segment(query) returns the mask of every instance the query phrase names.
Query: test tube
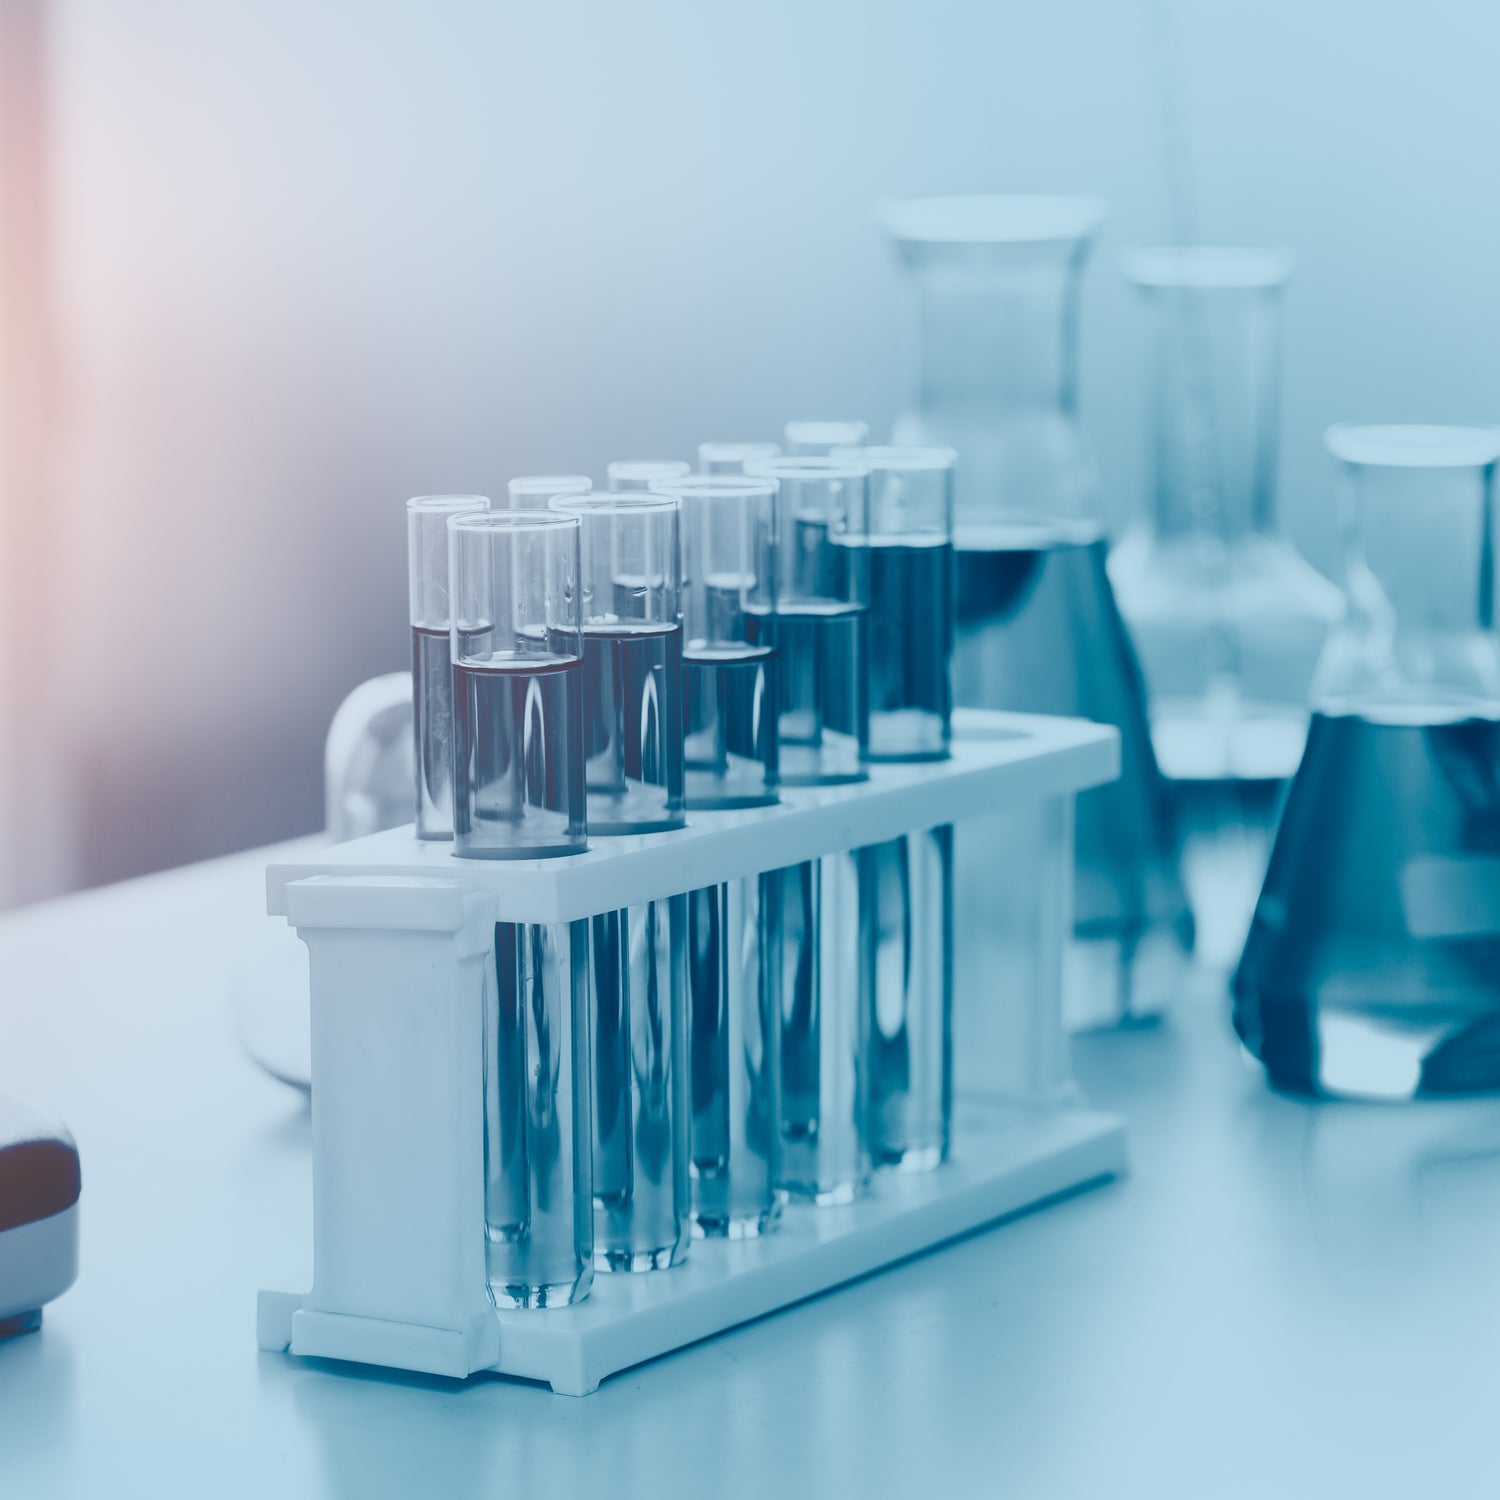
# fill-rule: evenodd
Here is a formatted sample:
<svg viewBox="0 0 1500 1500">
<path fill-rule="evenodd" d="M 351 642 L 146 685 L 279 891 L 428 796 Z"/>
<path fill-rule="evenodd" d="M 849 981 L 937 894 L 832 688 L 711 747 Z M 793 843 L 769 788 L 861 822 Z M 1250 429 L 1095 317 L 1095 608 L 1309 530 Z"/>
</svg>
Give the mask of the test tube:
<svg viewBox="0 0 1500 1500">
<path fill-rule="evenodd" d="M 687 897 L 677 895 L 593 917 L 589 968 L 595 1050 L 593 1143 L 596 1271 L 648 1271 L 676 1265 L 686 1254 L 689 1230 L 686 978 Z M 604 837 L 670 830 L 684 823 L 679 504 L 668 495 L 614 493 L 563 497 L 552 504 L 581 520 L 585 754 L 589 832 Z"/>
<path fill-rule="evenodd" d="M 651 492 L 661 482 L 675 480 L 691 473 L 690 464 L 679 460 L 617 460 L 609 463 L 606 471 L 609 492 Z"/>
<path fill-rule="evenodd" d="M 698 889 L 688 896 L 688 1014 L 691 1112 L 690 1165 L 695 1237 L 753 1238 L 775 1227 L 785 1195 L 780 1186 L 779 874 L 774 872 Z M 768 805 L 777 801 L 776 653 L 750 622 L 775 608 L 776 480 L 700 474 L 668 485 L 682 505 L 686 801 L 689 809 L 739 809 Z"/>
<path fill-rule="evenodd" d="M 699 472 L 709 475 L 743 475 L 746 464 L 779 457 L 781 448 L 773 442 L 748 441 L 744 442 L 706 441 L 698 445 Z"/>
<path fill-rule="evenodd" d="M 592 489 L 592 481 L 587 476 L 574 474 L 542 474 L 513 477 L 507 484 L 507 508 L 514 510 L 546 510 L 555 497 L 589 493 Z"/>
<path fill-rule="evenodd" d="M 580 852 L 585 846 L 585 799 L 581 732 L 583 660 L 580 611 L 579 523 L 574 517 L 552 512 L 463 512 L 448 523 L 453 598 L 451 650 L 456 702 L 454 764 L 455 855 L 476 858 L 535 858 Z M 593 1242 L 587 923 L 543 924 L 498 923 L 484 995 L 485 1215 L 487 1277 L 492 1300 L 501 1307 L 556 1307 L 586 1296 L 592 1278 Z"/>
<path fill-rule="evenodd" d="M 872 447 L 837 451 L 836 458 L 865 463 L 871 472 L 869 509 L 853 518 L 844 544 L 866 552 L 869 587 L 870 713 L 869 758 L 878 761 L 930 761 L 949 755 L 954 608 L 953 509 L 955 454 L 949 448 Z M 871 1143 L 876 1165 L 907 1171 L 930 1170 L 947 1158 L 952 1092 L 953 890 L 953 829 L 942 825 L 862 849 L 866 885 L 874 905 L 875 959 L 870 1039 Z"/>
<path fill-rule="evenodd" d="M 453 699 L 450 657 L 450 602 L 447 521 L 452 514 L 489 509 L 489 499 L 478 495 L 427 495 L 407 500 L 407 516 L 415 784 L 415 831 L 420 839 L 451 839 L 453 835 L 452 771 Z"/>
<path fill-rule="evenodd" d="M 857 447 L 867 442 L 869 432 L 868 423 L 855 419 L 837 420 L 794 420 L 786 423 L 784 429 L 785 448 L 789 455 L 807 457 L 828 457 L 837 449 Z"/>
<path fill-rule="evenodd" d="M 778 480 L 777 596 L 772 611 L 747 610 L 750 639 L 776 645 L 780 775 L 783 786 L 814 786 L 863 780 L 868 739 L 867 652 L 867 551 L 842 544 L 867 530 L 868 474 L 862 463 L 822 458 L 787 457 L 750 464 L 750 475 Z M 844 851 L 780 872 L 776 921 L 782 952 L 782 1182 L 791 1193 L 821 1204 L 847 1203 L 867 1189 L 870 1172 L 867 1037 L 873 967 L 873 908 L 857 851 Z"/>
</svg>

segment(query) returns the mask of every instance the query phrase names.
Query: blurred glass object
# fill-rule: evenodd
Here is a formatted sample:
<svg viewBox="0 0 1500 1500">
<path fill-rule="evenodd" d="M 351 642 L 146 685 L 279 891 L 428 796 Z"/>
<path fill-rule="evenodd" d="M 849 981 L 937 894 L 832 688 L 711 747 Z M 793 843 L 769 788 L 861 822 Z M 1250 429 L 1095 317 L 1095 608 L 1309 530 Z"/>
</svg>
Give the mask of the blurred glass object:
<svg viewBox="0 0 1500 1500">
<path fill-rule="evenodd" d="M 1077 811 L 1075 937 L 1068 959 L 1065 1004 L 1073 1025 L 1117 1024 L 1161 1009 L 1193 938 L 1193 922 L 1179 873 L 1179 842 L 1172 806 L 1152 749 L 1141 673 L 1107 574 L 1105 530 L 1095 462 L 1076 413 L 1076 345 L 1081 274 L 1106 210 L 1096 199 L 1038 196 L 979 196 L 892 201 L 882 207 L 881 219 L 913 284 L 919 321 L 911 402 L 895 423 L 895 443 L 948 445 L 958 452 L 955 506 L 957 622 L 953 678 L 956 705 L 1082 716 L 1118 726 L 1122 737 L 1122 778 L 1080 797 Z M 962 840 L 957 883 L 994 884 L 986 869 L 995 852 Z"/>
<path fill-rule="evenodd" d="M 682 460 L 614 460 L 607 465 L 607 480 L 609 492 L 651 491 L 657 483 L 679 479 L 691 473 L 691 466 Z"/>
<path fill-rule="evenodd" d="M 1345 554 L 1345 611 L 1323 648 L 1313 682 L 1311 726 L 1304 755 L 1288 796 L 1249 936 L 1233 982 L 1235 1028 L 1275 1085 L 1300 1092 L 1385 1099 L 1500 1089 L 1500 644 L 1494 632 L 1493 492 L 1500 428 L 1340 426 L 1329 430 L 1328 445 L 1339 465 Z"/>
<path fill-rule="evenodd" d="M 705 441 L 698 445 L 699 471 L 705 475 L 728 476 L 744 475 L 746 464 L 780 457 L 780 445 L 766 441 Z"/>
<path fill-rule="evenodd" d="M 786 422 L 783 434 L 787 455 L 806 457 L 828 457 L 838 448 L 862 446 L 869 438 L 869 426 L 865 421 L 855 419 L 818 420 L 799 419 Z"/>
<path fill-rule="evenodd" d="M 1327 629 L 1340 612 L 1340 594 L 1276 530 L 1276 485 L 1282 294 L 1294 262 L 1287 251 L 1258 248 L 1170 247 L 1138 250 L 1125 258 L 1125 273 L 1143 294 L 1153 325 L 1151 508 L 1110 553 L 1109 572 L 1146 676 L 1155 753 L 1164 774 L 1173 780 L 1285 780 L 1296 770 L 1306 735 L 1308 686 Z"/>
<path fill-rule="evenodd" d="M 413 726 L 413 681 L 411 672 L 396 672 L 361 683 L 337 708 L 324 747 L 326 843 L 334 844 L 413 821 L 415 765 Z M 261 916 L 236 955 L 233 989 L 234 1020 L 243 1046 L 255 1062 L 276 1078 L 302 1090 L 311 1088 L 308 951 L 288 924 Z"/>
</svg>

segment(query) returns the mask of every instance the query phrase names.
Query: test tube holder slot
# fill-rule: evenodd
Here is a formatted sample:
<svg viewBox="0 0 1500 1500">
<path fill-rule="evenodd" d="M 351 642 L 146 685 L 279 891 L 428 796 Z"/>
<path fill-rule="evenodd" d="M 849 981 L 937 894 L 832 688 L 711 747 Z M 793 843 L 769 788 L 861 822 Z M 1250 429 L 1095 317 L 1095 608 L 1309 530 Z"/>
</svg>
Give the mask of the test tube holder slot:
<svg viewBox="0 0 1500 1500">
<path fill-rule="evenodd" d="M 1118 774 L 1117 731 L 1082 721 L 964 710 L 956 715 L 953 757 L 942 763 L 877 766 L 866 783 L 786 792 L 780 805 L 745 812 L 695 814 L 684 830 L 598 841 L 580 855 L 533 861 L 461 860 L 447 846 L 395 829 L 268 868 L 268 910 L 295 925 L 310 952 L 313 1089 L 314 1286 L 307 1295 L 261 1292 L 257 1328 L 261 1348 L 459 1377 L 487 1370 L 547 1382 L 559 1394 L 589 1394 L 608 1375 L 799 1301 L 1125 1170 L 1123 1122 L 1082 1107 L 1070 1080 L 1061 1005 L 1062 952 L 1071 930 L 1073 796 Z M 1036 860 L 1038 962 L 1023 993 L 1006 993 L 979 946 L 957 942 L 955 1048 L 963 1049 L 966 1012 L 1008 1015 L 1008 1073 L 975 1090 L 959 1067 L 950 1160 L 929 1174 L 878 1174 L 868 1197 L 839 1208 L 788 1205 L 777 1231 L 757 1239 L 695 1241 L 685 1264 L 667 1271 L 596 1276 L 590 1296 L 569 1308 L 497 1312 L 488 1298 L 484 1269 L 481 986 L 496 922 L 565 923 L 939 826 L 992 819 L 1009 809 L 1027 814 L 1041 841 L 1015 854 Z"/>
</svg>

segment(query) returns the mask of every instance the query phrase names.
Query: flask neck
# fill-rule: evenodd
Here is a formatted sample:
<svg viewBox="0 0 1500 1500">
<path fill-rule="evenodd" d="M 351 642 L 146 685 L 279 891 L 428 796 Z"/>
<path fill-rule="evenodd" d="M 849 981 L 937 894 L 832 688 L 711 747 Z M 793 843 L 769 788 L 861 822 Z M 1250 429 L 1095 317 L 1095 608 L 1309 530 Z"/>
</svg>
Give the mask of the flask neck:
<svg viewBox="0 0 1500 1500">
<path fill-rule="evenodd" d="M 1315 703 L 1327 711 L 1354 712 L 1369 718 L 1427 723 L 1474 715 L 1500 716 L 1500 641 L 1494 633 L 1492 463 L 1442 467 L 1406 467 L 1351 463 L 1343 465 L 1341 507 L 1344 536 L 1346 612 L 1326 645 L 1314 687 Z"/>
<path fill-rule="evenodd" d="M 1252 533 L 1272 533 L 1275 528 L 1281 326 L 1280 287 L 1230 288 L 1156 286 L 1147 289 L 1153 336 L 1151 485 L 1153 526 L 1161 538 L 1196 537 L 1232 543 Z"/>
<path fill-rule="evenodd" d="M 1486 467 L 1434 469 L 1352 467 L 1345 480 L 1344 537 L 1346 585 L 1351 599 L 1386 616 L 1397 633 L 1426 630 L 1487 631 L 1493 628 L 1491 485 L 1494 468 Z"/>
<path fill-rule="evenodd" d="M 1102 526 L 1103 515 L 1093 457 L 1077 419 L 1077 353 L 1081 275 L 1090 245 L 1089 239 L 972 245 L 927 258 L 909 248 L 905 260 L 915 275 L 918 329 L 911 404 L 895 428 L 897 442 L 947 445 L 957 450 L 955 522 L 959 532 L 1012 524 Z"/>
<path fill-rule="evenodd" d="M 991 421 L 1019 412 L 1075 414 L 1078 304 L 1085 245 L 996 247 L 973 265 L 938 264 L 918 271 L 919 344 L 916 401 L 920 411 L 942 417 L 980 416 Z"/>
</svg>

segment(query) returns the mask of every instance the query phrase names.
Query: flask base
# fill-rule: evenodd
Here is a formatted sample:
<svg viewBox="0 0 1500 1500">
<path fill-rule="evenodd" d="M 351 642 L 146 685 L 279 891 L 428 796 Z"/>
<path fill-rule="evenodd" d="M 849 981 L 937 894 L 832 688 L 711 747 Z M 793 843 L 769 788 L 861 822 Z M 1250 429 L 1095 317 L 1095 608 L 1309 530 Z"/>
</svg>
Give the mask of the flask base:
<svg viewBox="0 0 1500 1500">
<path fill-rule="evenodd" d="M 1422 1020 L 1317 1005 L 1304 999 L 1259 999 L 1235 1005 L 1235 1026 L 1248 1057 L 1262 1065 L 1272 1088 L 1299 1096 L 1362 1101 L 1399 1102 L 1500 1093 L 1500 1017 Z"/>
</svg>

